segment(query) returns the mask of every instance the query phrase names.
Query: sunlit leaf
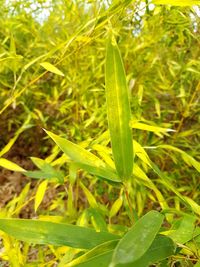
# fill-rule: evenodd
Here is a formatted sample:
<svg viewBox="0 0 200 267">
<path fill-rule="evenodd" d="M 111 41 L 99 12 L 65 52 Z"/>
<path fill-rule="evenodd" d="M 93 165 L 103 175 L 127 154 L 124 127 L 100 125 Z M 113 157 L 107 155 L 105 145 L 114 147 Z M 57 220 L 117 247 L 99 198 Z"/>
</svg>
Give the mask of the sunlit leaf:
<svg viewBox="0 0 200 267">
<path fill-rule="evenodd" d="M 38 188 L 36 192 L 35 199 L 34 208 L 35 212 L 36 212 L 44 197 L 48 183 L 48 182 L 49 181 L 45 180 L 38 186 Z"/>
<path fill-rule="evenodd" d="M 0 158 L 0 166 L 9 170 L 19 172 L 24 172 L 27 171 L 15 163 L 12 162 L 4 158 Z"/>
<path fill-rule="evenodd" d="M 107 108 L 108 122 L 111 140 L 112 148 L 116 169 L 118 174 L 121 179 L 126 180 L 130 178 L 132 174 L 133 164 L 133 154 L 132 135 L 129 123 L 131 115 L 128 94 L 128 88 L 126 83 L 126 79 L 125 72 L 120 52 L 113 34 L 109 33 L 110 35 L 107 43 L 106 64 L 105 76 L 106 94 Z"/>
<path fill-rule="evenodd" d="M 44 62 L 40 63 L 41 66 L 46 69 L 46 70 L 61 76 L 64 76 L 63 72 L 62 72 L 56 67 L 50 63 L 48 62 Z"/>
<path fill-rule="evenodd" d="M 200 1 L 198 0 L 153 0 L 153 3 L 158 4 L 168 5 L 177 6 L 188 6 L 199 5 L 200 3 Z"/>
<path fill-rule="evenodd" d="M 87 171 L 92 174 L 96 175 L 115 182 L 120 182 L 120 180 L 114 170 L 106 165 L 102 160 L 93 154 L 82 147 L 71 142 L 54 134 L 49 131 L 45 131 L 54 141 L 67 156 L 81 168 Z"/>
<path fill-rule="evenodd" d="M 118 236 L 111 234 L 107 232 L 95 232 L 93 229 L 72 225 L 63 224 L 37 220 L 15 219 L 0 219 L 0 230 L 1 230 L 14 237 L 17 239 L 31 243 L 38 244 L 52 244 L 58 246 L 64 245 L 76 248 L 90 249 L 102 243 L 109 241 L 118 239 Z"/>
<path fill-rule="evenodd" d="M 111 218 L 117 214 L 121 207 L 123 203 L 123 199 L 121 195 L 113 204 L 110 210 L 110 214 L 109 212 L 110 219 Z"/>
<path fill-rule="evenodd" d="M 158 127 L 159 126 L 154 126 L 143 123 L 132 121 L 131 124 L 132 128 L 148 131 L 157 133 L 158 134 L 160 133 L 175 132 L 175 130 L 166 128 Z"/>
</svg>

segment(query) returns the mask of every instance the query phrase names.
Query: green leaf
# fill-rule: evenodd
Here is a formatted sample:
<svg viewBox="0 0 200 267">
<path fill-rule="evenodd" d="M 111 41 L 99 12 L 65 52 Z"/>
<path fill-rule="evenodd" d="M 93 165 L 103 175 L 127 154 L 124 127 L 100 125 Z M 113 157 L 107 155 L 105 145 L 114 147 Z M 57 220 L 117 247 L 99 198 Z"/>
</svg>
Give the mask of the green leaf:
<svg viewBox="0 0 200 267">
<path fill-rule="evenodd" d="M 53 168 L 50 163 L 49 163 L 42 159 L 35 157 L 31 157 L 31 159 L 33 162 L 41 171 L 27 171 L 25 174 L 26 176 L 38 179 L 52 179 L 56 178 L 60 183 L 63 183 L 64 181 L 64 176 L 62 172 Z"/>
<path fill-rule="evenodd" d="M 82 189 L 91 207 L 98 210 L 99 208 L 99 207 L 94 196 L 93 195 L 85 185 L 81 182 L 80 181 L 80 186 Z"/>
<path fill-rule="evenodd" d="M 69 267 L 76 266 L 84 267 L 83 266 L 91 267 L 98 266 L 107 267 L 111 261 L 113 250 L 116 246 L 118 242 L 118 240 L 113 240 L 115 241 L 109 241 L 98 246 L 89 251 L 83 255 L 75 259 L 66 265 Z"/>
<path fill-rule="evenodd" d="M 90 173 L 114 182 L 120 182 L 119 177 L 118 179 L 117 175 L 113 169 L 109 167 L 99 158 L 90 152 L 86 150 L 80 146 L 73 143 L 63 138 L 56 135 L 49 131 L 45 131 L 53 140 L 68 157 L 73 161 L 81 168 L 89 172 Z"/>
<path fill-rule="evenodd" d="M 76 166 L 79 167 L 84 170 L 92 174 L 105 179 L 106 180 L 110 182 L 117 183 L 121 183 L 121 181 L 118 176 L 114 171 L 114 170 L 112 171 L 108 168 L 95 167 L 90 165 L 79 163 L 77 163 Z"/>
<path fill-rule="evenodd" d="M 98 167 L 105 167 L 105 163 L 100 159 L 93 154 L 86 150 L 82 147 L 73 143 L 68 140 L 57 135 L 49 131 L 45 130 L 45 131 L 49 136 L 60 148 L 71 160 L 75 162 L 80 163 L 86 164 Z"/>
<path fill-rule="evenodd" d="M 196 218 L 192 216 L 188 215 L 185 215 L 183 218 L 175 222 L 174 226 L 172 228 L 172 234 L 171 232 L 168 236 L 172 238 L 173 241 L 177 243 L 184 244 L 192 239 L 194 235 L 195 224 Z"/>
<path fill-rule="evenodd" d="M 64 76 L 64 74 L 56 67 L 50 63 L 48 62 L 43 62 L 39 64 L 48 71 L 56 74 L 62 76 Z"/>
<path fill-rule="evenodd" d="M 172 240 L 168 237 L 159 235 L 157 235 L 154 240 L 150 247 L 142 257 L 138 260 L 134 262 L 134 266 L 137 267 L 148 267 L 155 263 L 159 262 L 159 261 L 163 260 L 172 255 L 174 255 L 175 251 L 175 245 Z M 131 263 L 127 264 L 120 264 L 116 266 L 118 267 L 133 267 L 133 264 Z"/>
<path fill-rule="evenodd" d="M 125 264 L 134 262 L 140 259 L 149 248 L 151 245 L 162 224 L 164 217 L 163 215 L 155 211 L 151 211 L 145 215 L 132 226 L 132 227 L 124 236 L 120 241 L 117 246 L 113 254 L 112 262 L 110 266 L 110 267 L 114 267 L 118 264 Z"/>
<path fill-rule="evenodd" d="M 156 4 L 168 5 L 177 6 L 188 6 L 199 5 L 200 3 L 200 1 L 198 0 L 153 0 L 153 3 Z"/>
<path fill-rule="evenodd" d="M 130 178 L 132 173 L 133 167 L 133 156 L 132 134 L 131 129 L 129 124 L 131 116 L 130 106 L 128 96 L 128 88 L 127 88 L 125 72 L 120 52 L 114 37 L 112 34 L 110 34 L 107 45 L 105 79 L 107 108 L 108 122 L 114 159 L 115 164 L 117 172 L 119 176 L 122 180 L 126 180 Z"/>
<path fill-rule="evenodd" d="M 113 250 L 108 251 L 103 253 L 98 254 L 94 257 L 93 257 L 87 261 L 81 263 L 76 265 L 70 265 L 70 263 L 64 266 L 67 267 L 75 266 L 80 267 L 96 267 L 94 266 L 103 267 L 108 267 L 110 262 L 112 258 L 112 256 Z"/>
<path fill-rule="evenodd" d="M 27 171 L 18 165 L 4 158 L 0 158 L 0 166 L 9 170 L 19 172 L 25 172 Z"/>
<path fill-rule="evenodd" d="M 92 223 L 96 231 L 107 231 L 107 226 L 106 222 L 104 218 L 101 214 L 97 209 L 89 208 L 88 210 L 88 214 L 90 215 Z"/>
<path fill-rule="evenodd" d="M 64 178 L 63 174 L 59 171 L 56 171 L 56 170 L 52 168 L 52 171 L 39 171 L 41 170 L 37 171 L 38 170 L 34 171 L 27 171 L 22 173 L 28 177 L 34 178 L 37 179 L 47 179 L 49 180 L 54 179 L 58 179 L 56 180 L 60 183 L 63 183 L 64 182 Z"/>
<path fill-rule="evenodd" d="M 58 246 L 69 246 L 75 248 L 86 249 L 90 249 L 102 243 L 113 240 L 117 240 L 119 237 L 115 235 L 111 234 L 107 232 L 96 232 L 92 229 L 73 225 L 69 225 L 60 223 L 56 223 L 38 220 L 14 219 L 0 219 L 0 230 L 1 230 L 14 237 L 17 239 L 31 243 L 40 244 L 50 244 Z"/>
</svg>

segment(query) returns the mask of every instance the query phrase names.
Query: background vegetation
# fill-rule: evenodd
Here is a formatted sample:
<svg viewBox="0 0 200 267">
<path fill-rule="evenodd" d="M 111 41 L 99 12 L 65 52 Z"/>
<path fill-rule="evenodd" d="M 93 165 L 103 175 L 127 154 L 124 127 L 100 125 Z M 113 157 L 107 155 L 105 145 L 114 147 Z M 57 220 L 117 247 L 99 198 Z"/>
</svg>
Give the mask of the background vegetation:
<svg viewBox="0 0 200 267">
<path fill-rule="evenodd" d="M 0 192 L 1 244 L 0 262 L 3 266 L 108 266 L 109 261 L 94 263 L 92 255 L 87 256 L 92 261 L 70 263 L 91 248 L 44 241 L 33 239 L 29 227 L 22 233 L 24 227 L 17 218 L 34 219 L 93 228 L 97 231 L 106 231 L 121 236 L 142 216 L 153 209 L 161 212 L 166 216 L 160 232 L 174 242 L 173 252 L 165 257 L 148 262 L 140 266 L 199 266 L 200 234 L 199 222 L 200 208 L 199 174 L 200 170 L 200 107 L 199 103 L 200 91 L 200 48 L 200 10 L 197 5 L 199 1 L 172 1 L 153 1 L 111 1 L 51 0 L 5 1 L 1 0 L 0 15 L 0 126 L 1 132 L 0 147 L 1 185 Z M 105 83 L 106 42 L 110 28 L 115 35 L 124 65 L 129 94 L 131 113 L 131 123 L 135 157 L 132 178 L 125 189 L 111 182 L 100 179 L 98 175 L 82 166 L 60 145 L 61 151 L 51 139 L 57 140 L 58 135 L 79 145 L 99 157 L 110 167 L 114 166 L 108 129 Z M 17 219 L 8 230 L 4 229 L 3 221 L 6 217 Z M 120 263 L 112 266 L 139 266 Z M 51 131 L 47 135 L 42 128 Z M 52 132 L 57 135 L 52 137 Z"/>
</svg>

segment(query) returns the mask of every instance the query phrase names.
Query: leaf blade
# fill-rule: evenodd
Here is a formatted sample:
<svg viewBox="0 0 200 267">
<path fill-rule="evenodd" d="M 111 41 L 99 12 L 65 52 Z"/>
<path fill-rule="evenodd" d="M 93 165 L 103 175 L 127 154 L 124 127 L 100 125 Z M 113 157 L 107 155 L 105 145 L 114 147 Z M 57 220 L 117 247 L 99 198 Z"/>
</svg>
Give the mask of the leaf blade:
<svg viewBox="0 0 200 267">
<path fill-rule="evenodd" d="M 199 5 L 200 3 L 200 1 L 198 0 L 183 0 L 185 1 L 181 0 L 153 0 L 153 3 L 156 4 L 166 5 L 179 6 L 188 6 Z"/>
<path fill-rule="evenodd" d="M 42 201 L 44 197 L 48 183 L 47 179 L 46 181 L 45 179 L 38 187 L 35 197 L 34 209 L 35 211 L 36 212 Z"/>
<path fill-rule="evenodd" d="M 131 176 L 133 167 L 133 155 L 132 134 L 131 129 L 129 124 L 131 116 L 130 106 L 128 96 L 128 88 L 127 88 L 125 72 L 122 60 L 119 49 L 113 35 L 111 35 L 108 40 L 106 57 L 105 76 L 106 93 L 107 109 L 108 122 L 114 159 L 115 164 L 117 172 L 119 176 L 122 180 L 127 180 Z"/>
<path fill-rule="evenodd" d="M 19 172 L 24 172 L 27 171 L 15 163 L 12 162 L 4 158 L 0 158 L 0 166 L 9 170 Z"/>
<path fill-rule="evenodd" d="M 129 263 L 134 262 L 140 259 L 143 254 L 148 250 L 160 228 L 164 218 L 164 216 L 159 213 L 155 211 L 151 211 L 145 215 L 132 226 L 132 227 L 124 236 L 120 241 L 114 251 L 111 265 L 109 265 L 113 267 L 119 264 L 125 264 Z"/>
<path fill-rule="evenodd" d="M 50 244 L 58 246 L 64 245 L 76 248 L 90 249 L 103 243 L 109 241 L 118 239 L 119 237 L 115 235 L 111 234 L 107 232 L 96 232 L 95 230 L 88 228 L 60 223 L 56 223 L 45 221 L 39 220 L 17 219 L 0 219 L 0 229 L 10 235 L 20 240 L 31 243 L 40 244 Z"/>
<path fill-rule="evenodd" d="M 41 66 L 48 71 L 61 76 L 64 76 L 63 72 L 62 72 L 56 67 L 50 63 L 48 62 L 43 62 L 39 64 L 41 65 Z"/>
</svg>

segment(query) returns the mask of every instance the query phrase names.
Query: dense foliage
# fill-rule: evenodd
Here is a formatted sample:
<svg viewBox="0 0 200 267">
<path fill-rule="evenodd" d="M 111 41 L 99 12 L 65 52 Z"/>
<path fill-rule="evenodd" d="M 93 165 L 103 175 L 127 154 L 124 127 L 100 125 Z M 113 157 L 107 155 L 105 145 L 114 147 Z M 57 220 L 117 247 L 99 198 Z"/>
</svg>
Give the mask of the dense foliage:
<svg viewBox="0 0 200 267">
<path fill-rule="evenodd" d="M 0 213 L 0 233 L 1 241 L 0 261 L 3 266 L 19 267 L 24 266 L 99 266 L 103 267 L 126 266 L 144 267 L 153 266 L 200 266 L 200 229 L 199 225 L 200 207 L 199 175 L 200 169 L 200 104 L 200 60 L 200 10 L 197 5 L 200 1 L 188 0 L 123 1 L 39 0 L 25 0 L 10 1 L 2 0 L 0 11 L 0 126 L 1 130 L 0 149 L 1 182 Z"/>
</svg>

